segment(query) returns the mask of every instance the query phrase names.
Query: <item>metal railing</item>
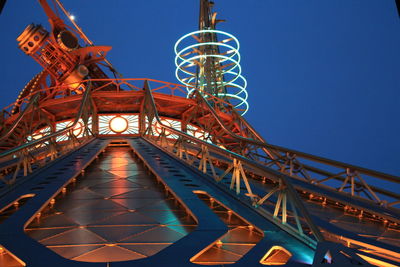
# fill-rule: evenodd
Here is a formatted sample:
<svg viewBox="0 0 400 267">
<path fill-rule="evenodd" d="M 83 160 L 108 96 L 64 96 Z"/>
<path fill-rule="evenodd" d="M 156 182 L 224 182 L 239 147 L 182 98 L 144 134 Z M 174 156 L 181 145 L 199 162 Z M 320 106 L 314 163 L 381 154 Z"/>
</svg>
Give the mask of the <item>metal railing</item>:
<svg viewBox="0 0 400 267">
<path fill-rule="evenodd" d="M 313 222 L 297 193 L 289 181 L 290 177 L 230 151 L 219 147 L 215 145 L 199 139 L 186 133 L 168 126 L 164 124 L 158 114 L 156 106 L 150 88 L 145 85 L 145 97 L 143 107 L 141 113 L 143 125 L 148 125 L 141 130 L 141 135 L 165 150 L 199 169 L 202 173 L 207 173 L 207 167 L 210 168 L 215 182 L 219 182 L 231 172 L 231 183 L 230 188 L 235 190 L 237 194 L 247 199 L 262 215 L 267 217 L 273 222 L 286 231 L 307 244 L 315 248 L 316 242 L 325 240 L 324 239 L 318 228 Z M 278 195 L 273 214 L 256 203 L 258 200 L 253 192 L 244 169 L 250 169 L 257 174 L 262 175 L 273 176 L 278 182 L 277 187 L 270 191 L 271 195 L 275 193 Z M 213 165 L 217 160 L 225 162 L 227 166 L 225 172 L 218 176 Z M 167 138 L 167 133 L 172 133 L 178 136 L 178 139 L 171 139 Z M 240 191 L 242 181 L 244 183 L 247 191 L 244 195 Z M 161 134 L 155 135 L 156 129 L 161 129 Z M 287 204 L 292 205 L 290 210 Z M 311 231 L 311 236 L 307 234 Z"/>
<path fill-rule="evenodd" d="M 38 100 L 39 99 L 39 95 L 37 92 L 29 102 L 23 111 L 19 113 L 18 117 L 16 119 L 11 126 L 7 129 L 6 128 L 6 133 L 1 136 L 0 138 L 0 142 L 4 140 L 11 135 L 11 134 L 16 128 L 17 127 L 28 112 L 31 111 L 35 104 Z"/>
<path fill-rule="evenodd" d="M 312 184 L 319 185 L 329 188 L 336 192 L 339 192 L 368 201 L 383 207 L 392 207 L 400 204 L 400 195 L 396 189 L 400 189 L 400 177 L 345 163 L 317 156 L 276 145 L 268 144 L 254 129 L 251 125 L 232 108 L 224 102 L 226 108 L 231 112 L 231 116 L 235 117 L 246 130 L 250 132 L 255 139 L 244 137 L 233 132 L 225 125 L 207 99 L 197 91 L 195 89 L 194 93 L 201 101 L 224 132 L 233 138 L 240 141 L 258 147 L 256 151 L 250 153 L 250 156 L 265 165 L 292 177 L 306 181 Z M 393 188 L 394 192 L 382 188 L 378 185 L 370 184 L 378 181 L 386 180 L 392 184 L 389 188 Z M 325 184 L 334 180 L 338 183 Z M 361 175 L 367 176 L 365 180 Z"/>
<path fill-rule="evenodd" d="M 76 115 L 72 124 L 64 128 L 35 140 L 28 142 L 16 147 L 0 153 L 0 160 L 2 163 L 1 172 L 2 170 L 2 176 L 0 176 L 0 180 L 7 184 L 14 184 L 22 166 L 23 176 L 26 176 L 32 172 L 32 165 L 36 163 L 39 167 L 70 151 L 82 143 L 73 133 L 75 127 L 84 114 L 89 112 L 88 108 L 90 107 L 91 84 L 88 80 L 86 89 L 83 94 L 78 113 Z M 63 144 L 57 144 L 54 138 L 66 134 L 70 136 L 69 140 Z M 84 131 L 83 138 L 88 137 L 93 134 L 85 121 L 84 124 Z M 56 149 L 58 145 L 60 149 Z"/>
<path fill-rule="evenodd" d="M 314 222 L 298 193 L 299 188 L 292 184 L 294 177 L 281 171 L 228 150 L 190 135 L 177 129 L 164 124 L 158 113 L 152 93 L 148 85 L 144 87 L 145 95 L 140 114 L 143 127 L 140 132 L 142 136 L 155 145 L 171 155 L 176 157 L 214 179 L 217 184 L 224 184 L 229 181 L 229 189 L 236 191 L 238 198 L 252 204 L 254 209 L 284 230 L 311 247 L 316 248 L 317 243 L 324 242 L 325 236 L 329 236 L 330 232 L 325 229 L 323 236 L 318 227 Z M 271 178 L 274 182 L 270 183 L 264 196 L 260 197 L 253 192 L 252 183 L 249 178 L 254 174 L 260 176 Z M 384 258 L 393 253 L 391 250 L 377 248 Z M 366 243 L 352 240 L 357 243 L 361 251 L 370 246 Z M 316 157 L 324 162 L 339 164 L 341 163 Z M 245 192 L 241 192 L 241 182 L 245 185 Z M 374 174 L 379 174 L 379 172 L 370 171 Z M 221 185 L 222 190 L 227 187 Z M 270 146 L 264 143 L 265 148 Z M 214 109 L 209 105 L 210 110 Z M 238 138 L 245 141 L 245 138 Z"/>
<path fill-rule="evenodd" d="M 202 112 L 208 113 L 222 133 L 239 143 L 252 148 L 247 154 L 240 153 L 244 156 L 293 178 L 298 179 L 333 192 L 364 201 L 378 207 L 384 207 L 396 210 L 396 205 L 400 205 L 400 195 L 396 189 L 400 187 L 400 177 L 379 172 L 353 165 L 320 157 L 306 153 L 266 143 L 265 141 L 244 118 L 239 115 L 229 104 L 223 100 L 211 95 L 203 96 L 194 89 L 191 97 L 198 102 L 190 104 L 200 106 Z M 186 97 L 186 91 L 182 85 L 149 79 L 93 79 L 92 82 L 97 84 L 91 92 L 100 97 L 104 93 L 108 95 L 109 91 L 101 91 L 106 88 L 114 88 L 113 94 L 122 94 L 133 91 L 141 94 L 143 89 L 143 81 L 147 81 L 155 85 L 151 92 Z M 73 96 L 66 93 L 67 85 L 41 89 L 34 93 L 42 95 L 41 103 L 51 102 L 55 100 L 59 101 L 66 97 L 80 99 L 82 95 Z M 229 116 L 242 129 L 242 133 L 232 132 L 232 125 L 227 125 L 217 112 L 222 107 L 224 108 L 223 112 Z M 208 129 L 197 120 L 196 124 L 205 131 Z M 387 188 L 382 188 L 381 181 L 388 182 Z M 22 117 L 21 113 L 14 123 L 13 128 Z M 216 145 L 225 145 L 217 140 L 213 140 Z M 27 95 L 26 99 L 34 99 L 35 95 Z M 354 203 L 342 203 L 351 207 Z M 88 83 L 87 79 L 81 83 Z"/>
</svg>

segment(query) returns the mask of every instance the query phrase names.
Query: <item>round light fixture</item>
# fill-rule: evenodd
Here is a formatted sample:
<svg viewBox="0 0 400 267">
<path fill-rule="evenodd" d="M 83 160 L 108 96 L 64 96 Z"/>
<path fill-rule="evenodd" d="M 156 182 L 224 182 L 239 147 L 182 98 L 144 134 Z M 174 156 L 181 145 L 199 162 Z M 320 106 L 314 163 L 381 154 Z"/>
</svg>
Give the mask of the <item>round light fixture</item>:
<svg viewBox="0 0 400 267">
<path fill-rule="evenodd" d="M 74 136 L 78 136 L 82 133 L 83 129 L 83 125 L 79 120 L 75 126 L 74 125 L 73 132 Z M 72 121 L 68 123 L 67 126 L 68 127 L 72 126 L 73 122 L 74 121 Z"/>
<path fill-rule="evenodd" d="M 155 128 L 156 132 L 160 135 L 162 133 L 162 129 L 163 127 L 157 122 L 156 121 Z M 172 125 L 169 121 L 165 121 L 164 119 L 163 124 L 167 126 L 172 127 Z M 171 132 L 167 130 L 165 130 L 165 135 L 168 136 L 172 133 Z"/>
<path fill-rule="evenodd" d="M 116 133 L 121 133 L 127 130 L 128 126 L 128 121 L 124 118 L 120 116 L 115 116 L 117 117 L 112 118 L 109 123 L 109 126 L 112 131 Z"/>
</svg>

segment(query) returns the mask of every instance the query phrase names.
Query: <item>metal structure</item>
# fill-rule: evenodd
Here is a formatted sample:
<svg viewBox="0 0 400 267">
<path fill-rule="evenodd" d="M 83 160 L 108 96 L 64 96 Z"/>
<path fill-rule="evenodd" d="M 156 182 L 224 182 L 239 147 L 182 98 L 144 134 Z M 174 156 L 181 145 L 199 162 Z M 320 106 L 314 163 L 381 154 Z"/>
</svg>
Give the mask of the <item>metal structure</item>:
<svg viewBox="0 0 400 267">
<path fill-rule="evenodd" d="M 39 25 L 29 25 L 18 38 L 19 47 L 38 62 L 44 69 L 23 88 L 16 102 L 2 110 L 0 134 L 0 266 L 137 266 L 160 265 L 179 266 L 212 265 L 254 266 L 269 265 L 304 266 L 336 265 L 399 266 L 400 194 L 389 189 L 399 185 L 399 177 L 316 156 L 267 143 L 241 115 L 247 110 L 245 82 L 241 75 L 238 41 L 231 35 L 215 29 L 217 20 L 210 1 L 200 0 L 199 30 L 182 37 L 175 47 L 178 78 L 184 85 L 149 79 L 123 79 L 105 58 L 110 47 L 96 47 L 72 19 L 69 27 L 50 7 L 45 0 L 39 0 L 53 26 L 49 32 Z M 188 37 L 196 42 L 186 47 L 181 46 Z M 61 3 L 56 0 L 59 9 L 68 15 Z M 109 71 L 114 78 L 107 77 Z"/>
<path fill-rule="evenodd" d="M 196 89 L 206 97 L 212 95 L 229 102 L 243 115 L 246 113 L 249 107 L 247 100 L 248 95 L 246 90 L 247 84 L 246 80 L 241 74 L 239 46 L 239 42 L 233 35 L 216 29 L 216 24 L 221 21 L 216 19 L 216 13 L 212 13 L 213 2 L 200 1 L 199 30 L 186 34 L 177 41 L 175 45 L 175 52 L 176 76 L 179 81 L 187 86 L 188 96 Z"/>
</svg>

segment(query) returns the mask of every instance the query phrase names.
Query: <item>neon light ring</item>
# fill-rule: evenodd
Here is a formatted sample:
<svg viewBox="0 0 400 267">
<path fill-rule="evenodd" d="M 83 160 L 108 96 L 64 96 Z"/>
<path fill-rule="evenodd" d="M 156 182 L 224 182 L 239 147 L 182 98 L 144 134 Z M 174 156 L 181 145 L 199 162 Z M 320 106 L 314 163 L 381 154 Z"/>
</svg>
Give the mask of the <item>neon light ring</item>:
<svg viewBox="0 0 400 267">
<path fill-rule="evenodd" d="M 223 77 L 223 82 L 215 82 L 216 86 L 226 88 L 226 93 L 220 93 L 216 96 L 227 99 L 243 116 L 248 111 L 249 107 L 247 100 L 248 96 L 246 89 L 247 85 L 247 81 L 241 74 L 239 47 L 240 47 L 238 40 L 232 34 L 217 30 L 199 30 L 187 34 L 181 37 L 176 43 L 174 47 L 176 56 L 175 59 L 176 70 L 175 74 L 177 79 L 183 84 L 187 86 L 188 97 L 197 85 L 199 80 L 196 69 L 201 63 L 199 62 L 212 58 L 216 59 L 221 66 L 220 70 Z M 222 41 L 204 42 L 198 42 L 200 35 L 206 33 L 213 33 L 217 35 L 217 39 Z M 202 47 L 211 45 L 219 47 L 219 54 L 199 54 Z M 208 85 L 203 83 L 201 86 Z"/>
</svg>

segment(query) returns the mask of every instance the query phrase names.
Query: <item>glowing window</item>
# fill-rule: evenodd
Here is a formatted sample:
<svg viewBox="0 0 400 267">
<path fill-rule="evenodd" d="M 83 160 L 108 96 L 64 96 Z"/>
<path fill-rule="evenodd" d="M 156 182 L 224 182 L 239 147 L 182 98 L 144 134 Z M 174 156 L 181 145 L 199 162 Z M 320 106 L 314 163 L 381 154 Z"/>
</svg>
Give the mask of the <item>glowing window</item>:
<svg viewBox="0 0 400 267">
<path fill-rule="evenodd" d="M 127 114 L 123 115 L 117 115 L 119 116 L 111 115 L 100 115 L 99 118 L 99 125 L 98 123 L 99 129 L 99 134 L 103 135 L 118 134 L 138 134 L 139 132 L 139 116 L 136 114 Z M 111 129 L 111 120 L 112 120 L 117 117 L 128 120 L 127 121 L 127 126 L 125 131 L 121 132 L 116 132 Z"/>
<path fill-rule="evenodd" d="M 156 121 L 155 128 L 155 129 L 158 135 L 160 135 L 162 133 L 162 129 L 163 129 L 161 125 L 157 122 Z M 171 123 L 165 120 L 164 119 L 163 124 L 167 126 L 172 127 Z M 165 130 L 165 135 L 168 136 L 172 133 L 171 132 L 167 130 Z"/>
<path fill-rule="evenodd" d="M 128 122 L 125 118 L 118 116 L 113 118 L 112 118 L 109 123 L 110 128 L 113 132 L 117 133 L 121 133 L 127 130 L 128 126 Z"/>
<path fill-rule="evenodd" d="M 75 127 L 74 126 L 73 134 L 78 138 L 79 138 L 83 137 L 84 129 L 84 124 L 82 119 L 79 119 L 79 120 Z M 59 131 L 64 129 L 67 127 L 72 125 L 74 121 L 70 120 L 65 120 L 67 121 L 62 121 L 57 123 L 56 125 L 56 129 L 54 130 Z M 65 141 L 70 139 L 69 133 L 65 133 L 67 134 L 60 135 L 56 137 L 56 141 L 59 142 Z M 92 118 L 90 117 L 88 118 L 87 127 L 90 129 L 92 129 Z"/>
<path fill-rule="evenodd" d="M 284 248 L 280 246 L 273 246 L 264 256 L 260 261 L 261 264 L 266 265 L 285 265 L 292 255 L 291 253 Z"/>
<path fill-rule="evenodd" d="M 75 136 L 79 136 L 82 132 L 83 128 L 83 125 L 79 120 L 76 125 L 75 125 L 73 129 L 73 133 Z M 74 121 L 72 121 L 68 123 L 67 127 L 68 127 L 72 126 L 73 122 Z"/>
</svg>

